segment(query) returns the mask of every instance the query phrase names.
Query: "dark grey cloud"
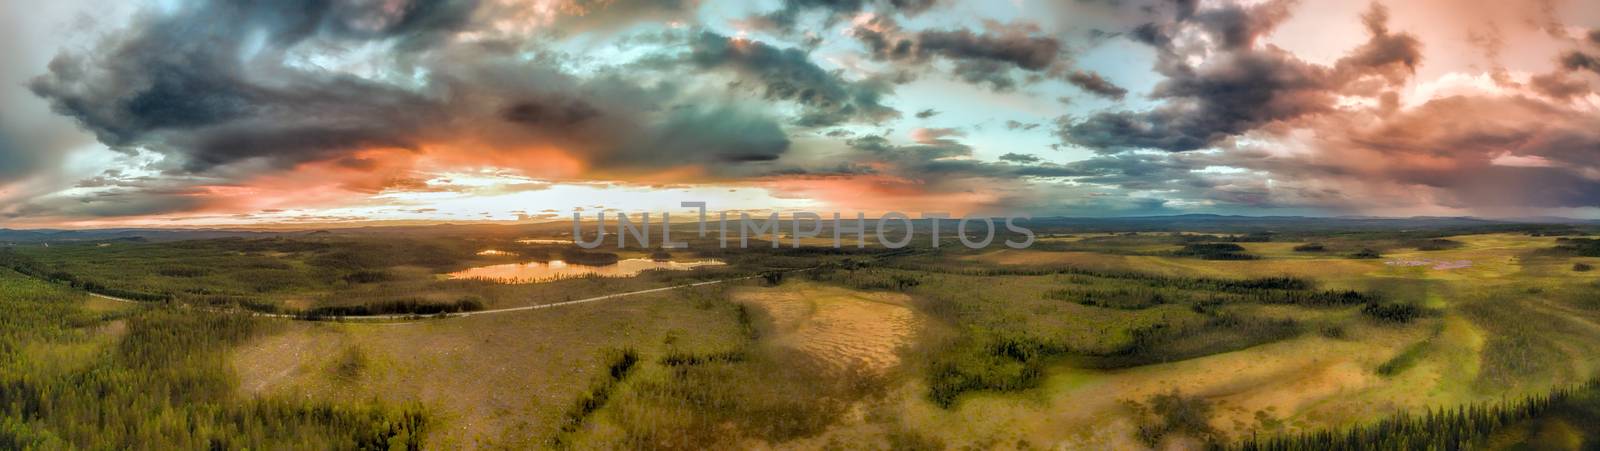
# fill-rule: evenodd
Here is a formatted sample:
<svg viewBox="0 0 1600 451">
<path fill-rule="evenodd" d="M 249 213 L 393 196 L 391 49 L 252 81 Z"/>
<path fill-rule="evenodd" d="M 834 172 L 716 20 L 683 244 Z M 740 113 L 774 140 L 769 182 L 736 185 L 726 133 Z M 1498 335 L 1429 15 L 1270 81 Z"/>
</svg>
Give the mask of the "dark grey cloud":
<svg viewBox="0 0 1600 451">
<path fill-rule="evenodd" d="M 1035 26 L 1018 24 L 1010 25 L 989 23 L 990 30 L 981 33 L 966 29 L 936 29 L 911 32 L 902 30 L 892 18 L 878 17 L 852 28 L 849 32 L 865 44 L 876 60 L 914 64 L 923 64 L 935 59 L 947 60 L 954 64 L 953 73 L 959 78 L 972 84 L 985 84 L 996 90 L 1010 90 L 1024 81 L 1043 79 L 1062 70 L 1064 46 L 1057 38 L 1041 35 Z M 1026 74 L 1019 82 L 1018 73 Z"/>
<path fill-rule="evenodd" d="M 1180 20 L 1189 16 L 1192 21 L 1202 27 L 1213 37 L 1218 39 L 1219 48 L 1231 51 L 1255 48 L 1257 39 L 1265 35 L 1289 17 L 1290 8 L 1295 2 L 1287 0 L 1274 0 L 1252 7 L 1244 7 L 1234 4 L 1222 7 L 1196 11 L 1193 6 L 1186 6 L 1186 12 L 1179 14 Z"/>
<path fill-rule="evenodd" d="M 975 149 L 946 135 L 936 139 L 926 139 L 906 145 L 896 145 L 883 136 L 870 135 L 846 141 L 849 147 L 861 153 L 856 160 L 878 164 L 884 169 L 873 172 L 894 175 L 926 187 L 934 193 L 942 190 L 963 191 L 972 188 L 965 184 L 975 179 L 982 179 L 992 184 L 1011 185 L 1026 183 L 1026 179 L 1048 179 L 1090 176 L 1095 173 L 1072 167 L 1049 164 L 1035 164 L 1042 160 L 1034 156 L 1011 153 L 1000 158 L 1004 163 L 986 162 L 972 159 Z"/>
<path fill-rule="evenodd" d="M 1019 33 L 978 33 L 965 29 L 955 30 L 927 30 L 916 33 L 914 51 L 926 56 L 935 55 L 958 61 L 978 60 L 1009 64 L 1024 70 L 1037 71 L 1047 69 L 1056 62 L 1062 49 L 1060 42 L 1053 38 L 1038 36 L 1029 36 Z"/>
<path fill-rule="evenodd" d="M 1236 135 L 1272 123 L 1331 111 L 1336 95 L 1355 82 L 1375 75 L 1396 84 L 1413 72 L 1420 59 L 1420 43 L 1410 34 L 1388 32 L 1386 10 L 1378 3 L 1365 17 L 1371 39 L 1331 67 L 1307 63 L 1280 48 L 1259 45 L 1254 41 L 1287 18 L 1289 2 L 1277 1 L 1250 7 L 1232 5 L 1194 12 L 1192 20 L 1140 26 L 1132 35 L 1135 40 L 1154 46 L 1157 51 L 1156 71 L 1167 77 L 1150 92 L 1150 97 L 1164 102 L 1156 108 L 1140 112 L 1120 111 L 1102 112 L 1084 119 L 1062 118 L 1057 132 L 1064 142 L 1106 152 L 1145 149 L 1184 151 L 1200 149 Z M 1179 48 L 1170 37 L 1180 27 L 1194 27 L 1218 42 L 1210 49 Z M 1191 52 L 1206 52 L 1210 54 L 1200 66 L 1190 65 Z"/>
<path fill-rule="evenodd" d="M 1387 7 L 1380 3 L 1373 3 L 1370 9 L 1362 16 L 1362 20 L 1370 36 L 1369 40 L 1336 63 L 1336 74 L 1339 78 L 1335 83 L 1346 82 L 1369 74 L 1383 76 L 1393 83 L 1398 83 L 1415 73 L 1415 69 L 1421 62 L 1421 43 L 1415 36 L 1407 33 L 1391 33 L 1387 26 L 1389 14 Z"/>
<path fill-rule="evenodd" d="M 1005 125 L 1006 129 L 1015 131 L 1017 130 L 1026 131 L 1030 131 L 1042 125 L 1038 123 L 1025 123 L 1014 120 L 1006 120 Z"/>
<path fill-rule="evenodd" d="M 926 119 L 938 115 L 942 112 L 932 109 L 925 109 L 919 111 L 915 113 L 915 117 L 919 119 Z"/>
<path fill-rule="evenodd" d="M 1555 99 L 1564 100 L 1583 95 L 1591 91 L 1589 83 L 1580 77 L 1573 77 L 1561 71 L 1533 76 L 1530 80 L 1529 85 L 1540 93 Z"/>
<path fill-rule="evenodd" d="M 1562 67 L 1568 70 L 1586 70 L 1600 74 L 1600 57 L 1579 51 L 1570 51 L 1562 55 L 1561 60 Z"/>
<path fill-rule="evenodd" d="M 847 143 L 851 148 L 869 153 L 878 158 L 888 161 L 923 161 L 954 157 L 963 157 L 973 155 L 971 147 L 953 140 L 932 140 L 911 145 L 895 145 L 885 137 L 877 135 L 870 135 L 848 140 Z"/>
<path fill-rule="evenodd" d="M 783 0 L 781 7 L 777 10 L 757 18 L 756 22 L 769 24 L 781 30 L 793 30 L 804 14 L 813 12 L 821 15 L 825 24 L 830 25 L 871 9 L 887 14 L 900 14 L 908 16 L 914 16 L 930 10 L 939 4 L 942 0 Z"/>
<path fill-rule="evenodd" d="M 30 82 L 31 91 L 50 101 L 56 112 L 72 117 L 107 145 L 119 149 L 149 147 L 182 154 L 187 169 L 197 171 L 252 158 L 267 158 L 284 165 L 327 158 L 343 150 L 370 146 L 415 147 L 418 129 L 443 120 L 428 99 L 406 90 L 345 75 L 289 69 L 267 56 L 252 58 L 254 54 L 280 52 L 313 38 L 336 40 L 384 40 L 402 47 L 419 46 L 462 24 L 470 2 L 415 2 L 397 11 L 354 10 L 345 3 L 308 1 L 286 2 L 204 2 L 172 15 L 145 14 L 121 36 L 110 38 L 89 54 L 62 54 L 50 63 L 49 72 Z M 246 38 L 260 32 L 273 47 L 252 52 L 257 44 Z"/>
<path fill-rule="evenodd" d="M 523 101 L 517 102 L 503 109 L 502 116 L 506 121 L 525 124 L 536 127 L 570 127 L 575 126 L 600 115 L 600 111 L 582 99 L 557 99 L 537 101 Z"/>
<path fill-rule="evenodd" d="M 1067 81 L 1089 93 L 1113 100 L 1122 100 L 1127 93 L 1126 89 L 1116 85 L 1098 74 L 1091 71 L 1083 71 L 1079 70 L 1067 75 Z"/>
<path fill-rule="evenodd" d="M 740 163 L 773 161 L 789 150 L 790 141 L 784 131 L 774 122 L 758 114 L 725 107 L 707 108 L 682 108 L 671 111 L 662 123 L 631 139 L 614 153 L 608 154 L 598 162 L 603 164 L 616 160 L 631 165 L 647 162 L 662 167 L 682 164 L 688 159 L 697 163 Z"/>
<path fill-rule="evenodd" d="M 1030 164 L 1037 163 L 1042 160 L 1038 157 L 1033 155 L 1014 153 L 1008 153 L 999 157 L 999 160 L 1009 162 L 1023 164 Z"/>
<path fill-rule="evenodd" d="M 875 122 L 898 117 L 899 112 L 881 103 L 892 87 L 889 83 L 875 80 L 855 82 L 844 80 L 839 73 L 826 70 L 815 64 L 806 52 L 795 48 L 779 48 L 763 42 L 734 38 L 707 31 L 703 31 L 690 38 L 691 51 L 687 60 L 703 69 L 729 69 L 758 83 L 761 90 L 768 99 L 797 102 L 807 110 L 796 122 L 805 126 L 826 126 L 854 120 Z"/>
</svg>

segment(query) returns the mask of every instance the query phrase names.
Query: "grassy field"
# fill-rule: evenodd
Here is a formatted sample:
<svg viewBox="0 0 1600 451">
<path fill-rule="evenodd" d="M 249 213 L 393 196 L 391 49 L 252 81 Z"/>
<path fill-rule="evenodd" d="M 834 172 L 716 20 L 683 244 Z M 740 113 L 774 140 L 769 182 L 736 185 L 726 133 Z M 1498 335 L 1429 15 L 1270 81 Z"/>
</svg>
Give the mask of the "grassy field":
<svg viewBox="0 0 1600 451">
<path fill-rule="evenodd" d="M 300 418 L 319 409 L 336 409 L 352 419 L 415 415 L 418 427 L 386 435 L 429 448 L 1030 448 L 1156 448 L 1271 444 L 1246 439 L 1318 440 L 1314 434 L 1361 427 L 1408 413 L 1535 399 L 1600 375 L 1600 273 L 1577 270 L 1600 259 L 1559 249 L 1559 238 L 1518 234 L 1339 234 L 1276 236 L 1160 232 L 1047 235 L 1035 248 L 970 250 L 953 243 L 904 251 L 816 249 L 705 250 L 673 257 L 722 259 L 727 266 L 624 278 L 581 278 L 526 285 L 444 279 L 441 275 L 464 267 L 563 255 L 560 244 L 518 244 L 512 238 L 387 240 L 385 245 L 346 238 L 238 239 L 169 243 L 74 243 L 8 251 L 7 289 L 30 294 L 3 297 L 13 310 L 48 297 L 62 311 L 26 320 L 13 330 L 42 330 L 8 338 L 12 365 L 40 374 L 63 375 L 117 364 L 117 355 L 183 337 L 169 332 L 188 323 L 204 346 L 195 361 L 209 394 L 162 407 Z M 299 311 L 374 306 L 409 299 L 425 304 L 474 299 L 479 308 L 513 307 L 758 274 L 764 277 L 538 310 L 384 324 L 251 319 L 227 310 Z M 1579 390 L 1469 439 L 1481 447 L 1500 449 L 1530 443 L 1596 443 L 1587 391 Z M 298 428 L 307 444 L 356 439 L 303 420 L 248 420 L 224 425 L 190 414 L 205 426 L 183 437 L 238 433 L 264 445 L 275 428 Z M 45 412 L 24 411 L 6 425 L 12 437 L 58 436 L 70 443 L 97 443 Z M 84 296 L 82 289 L 162 295 L 143 306 Z M 432 247 L 445 257 L 423 262 L 403 255 Z M 518 256 L 476 255 L 485 248 L 514 249 Z"/>
</svg>

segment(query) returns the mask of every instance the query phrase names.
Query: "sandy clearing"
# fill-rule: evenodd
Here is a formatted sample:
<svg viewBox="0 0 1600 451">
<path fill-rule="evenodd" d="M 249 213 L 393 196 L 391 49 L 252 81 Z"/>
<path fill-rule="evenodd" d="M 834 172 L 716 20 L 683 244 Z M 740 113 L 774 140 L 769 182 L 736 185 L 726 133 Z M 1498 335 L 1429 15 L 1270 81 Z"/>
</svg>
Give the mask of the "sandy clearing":
<svg viewBox="0 0 1600 451">
<path fill-rule="evenodd" d="M 775 343 L 805 352 L 837 369 L 855 368 L 880 373 L 900 364 L 898 350 L 909 343 L 917 325 L 917 318 L 909 306 L 910 298 L 900 293 L 870 293 L 805 284 L 791 284 L 776 288 L 755 288 L 736 291 L 732 296 L 735 301 L 760 307 L 771 316 L 776 330 Z"/>
</svg>

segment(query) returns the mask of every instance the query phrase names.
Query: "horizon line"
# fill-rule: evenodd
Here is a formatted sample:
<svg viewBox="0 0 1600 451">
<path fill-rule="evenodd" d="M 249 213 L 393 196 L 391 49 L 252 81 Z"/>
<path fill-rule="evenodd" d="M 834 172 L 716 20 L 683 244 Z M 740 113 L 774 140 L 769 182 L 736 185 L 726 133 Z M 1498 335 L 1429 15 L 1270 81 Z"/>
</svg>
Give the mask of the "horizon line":
<svg viewBox="0 0 1600 451">
<path fill-rule="evenodd" d="M 161 226 L 157 225 L 90 227 L 11 227 L 0 223 L 0 231 L 29 232 L 59 231 L 64 232 L 109 231 L 216 231 L 239 232 L 312 232 L 322 230 L 377 228 L 472 226 L 536 226 L 563 223 L 571 224 L 571 219 L 535 220 L 472 220 L 450 221 L 384 220 L 308 223 L 266 223 L 247 225 L 219 225 Z M 1086 220 L 1175 219 L 1190 217 L 1234 218 L 1243 219 L 1325 219 L 1348 220 L 1470 220 L 1511 224 L 1588 224 L 1600 222 L 1596 219 L 1551 216 L 1513 217 L 1461 216 L 1433 216 L 1427 215 L 1405 216 L 1346 215 L 1261 215 L 1207 213 L 1182 213 L 1165 215 L 1075 216 L 1062 215 L 1036 216 L 1030 220 Z M 674 222 L 674 226 L 696 224 L 695 220 Z M 721 221 L 713 215 L 708 217 L 707 224 Z M 976 217 L 1004 218 L 1004 215 L 984 215 Z M 793 216 L 780 215 L 779 220 L 792 220 Z M 912 221 L 925 221 L 931 218 L 913 217 Z M 940 218 L 954 222 L 961 217 Z M 582 223 L 593 223 L 594 219 L 583 219 Z M 842 220 L 855 219 L 851 216 L 841 216 Z M 868 216 L 869 222 L 880 218 Z M 823 217 L 822 221 L 830 221 L 832 217 Z M 735 217 L 728 221 L 739 221 Z"/>
</svg>

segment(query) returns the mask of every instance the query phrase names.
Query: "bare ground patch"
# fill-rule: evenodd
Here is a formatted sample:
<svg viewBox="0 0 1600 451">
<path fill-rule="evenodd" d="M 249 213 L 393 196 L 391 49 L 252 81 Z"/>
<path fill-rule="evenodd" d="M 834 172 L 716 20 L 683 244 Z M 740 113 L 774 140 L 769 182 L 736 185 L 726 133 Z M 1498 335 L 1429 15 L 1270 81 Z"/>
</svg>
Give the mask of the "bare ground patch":
<svg viewBox="0 0 1600 451">
<path fill-rule="evenodd" d="M 900 363 L 899 350 L 910 343 L 917 326 L 917 319 L 909 304 L 910 298 L 900 293 L 868 293 L 839 288 L 796 283 L 774 288 L 753 288 L 736 291 L 732 296 L 735 301 L 760 307 L 771 316 L 776 334 L 773 343 L 802 351 L 838 369 L 862 369 L 880 374 Z"/>
</svg>

